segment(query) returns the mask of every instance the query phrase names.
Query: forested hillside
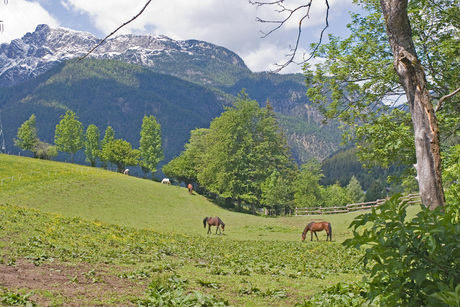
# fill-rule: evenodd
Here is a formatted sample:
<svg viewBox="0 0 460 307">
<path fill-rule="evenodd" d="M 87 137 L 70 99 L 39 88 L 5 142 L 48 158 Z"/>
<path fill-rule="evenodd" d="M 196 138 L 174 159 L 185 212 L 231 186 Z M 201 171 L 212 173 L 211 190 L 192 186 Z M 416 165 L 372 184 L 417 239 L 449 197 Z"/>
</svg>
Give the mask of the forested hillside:
<svg viewBox="0 0 460 307">
<path fill-rule="evenodd" d="M 86 60 L 83 62 L 73 61 L 56 66 L 46 73 L 30 81 L 14 87 L 1 89 L 1 108 L 7 148 L 12 150 L 12 140 L 15 136 L 18 127 L 32 114 L 36 115 L 39 138 L 53 144 L 55 127 L 61 115 L 68 109 L 73 110 L 86 128 L 90 124 L 97 125 L 102 132 L 110 125 L 115 131 L 116 137 L 126 139 L 137 148 L 143 115 L 154 115 L 162 126 L 165 153 L 169 158 L 180 151 L 192 128 L 209 125 L 209 118 L 219 115 L 225 102 L 223 97 L 198 85 L 169 76 L 155 73 L 140 67 L 115 61 Z"/>
<path fill-rule="evenodd" d="M 323 161 L 321 166 L 324 176 L 320 182 L 323 185 L 331 185 L 339 182 L 342 187 L 347 185 L 352 177 L 353 176 L 359 181 L 363 190 L 367 191 L 366 196 L 366 200 L 380 199 L 386 197 L 385 192 L 387 188 L 391 189 L 391 194 L 402 192 L 400 182 L 396 181 L 391 184 L 387 181 L 388 176 L 393 176 L 393 177 L 401 175 L 403 171 L 403 167 L 397 167 L 393 166 L 388 169 L 378 167 L 374 167 L 370 169 L 364 168 L 356 155 L 357 151 L 356 147 L 348 147 L 350 148 L 340 150 L 336 153 Z"/>
<path fill-rule="evenodd" d="M 103 132 L 109 125 L 115 130 L 116 138 L 122 138 L 132 143 L 133 147 L 138 146 L 141 123 L 144 115 L 154 115 L 161 126 L 165 158 L 162 164 L 166 163 L 183 150 L 183 146 L 189 138 L 191 130 L 202 127 L 208 127 L 210 122 L 234 101 L 234 96 L 248 84 L 247 93 L 258 100 L 259 104 L 264 105 L 268 98 L 281 118 L 280 122 L 284 129 L 297 161 L 301 163 L 311 157 L 323 158 L 337 149 L 340 138 L 339 133 L 334 127 L 324 130 L 318 126 L 319 122 L 305 106 L 306 99 L 303 94 L 306 87 L 297 76 L 275 76 L 267 74 L 255 74 L 254 79 L 244 81 L 229 88 L 209 88 L 168 75 L 153 72 L 149 69 L 114 60 L 86 59 L 82 61 L 73 60 L 57 65 L 45 73 L 33 79 L 15 86 L 0 89 L 0 107 L 7 151 L 17 154 L 20 150 L 12 145 L 19 126 L 34 113 L 37 119 L 38 134 L 41 140 L 53 144 L 56 124 L 68 108 L 76 113 L 85 128 L 90 124 L 94 124 Z M 76 162 L 85 163 L 82 153 L 76 155 Z M 314 152 L 317 142 L 322 142 L 322 150 Z M 62 153 L 58 159 L 68 159 Z M 288 100 L 289 94 L 296 99 Z"/>
</svg>

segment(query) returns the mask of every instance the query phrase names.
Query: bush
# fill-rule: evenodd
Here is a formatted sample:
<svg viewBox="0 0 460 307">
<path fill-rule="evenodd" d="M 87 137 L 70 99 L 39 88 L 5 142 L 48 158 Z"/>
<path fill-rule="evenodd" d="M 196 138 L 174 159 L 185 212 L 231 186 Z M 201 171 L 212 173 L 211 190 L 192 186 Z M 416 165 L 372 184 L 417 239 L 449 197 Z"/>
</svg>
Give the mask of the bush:
<svg viewBox="0 0 460 307">
<path fill-rule="evenodd" d="M 383 205 L 369 213 L 356 217 L 349 227 L 353 229 L 354 238 L 344 241 L 346 247 L 364 248 L 365 252 L 363 258 L 364 264 L 370 271 L 368 300 L 380 301 L 389 306 L 453 306 L 460 306 L 460 270 L 460 226 L 457 216 L 458 206 L 448 206 L 431 211 L 422 206 L 420 212 L 411 220 L 406 220 L 406 209 L 410 205 L 406 202 L 400 202 L 399 195 L 395 195 Z"/>
</svg>

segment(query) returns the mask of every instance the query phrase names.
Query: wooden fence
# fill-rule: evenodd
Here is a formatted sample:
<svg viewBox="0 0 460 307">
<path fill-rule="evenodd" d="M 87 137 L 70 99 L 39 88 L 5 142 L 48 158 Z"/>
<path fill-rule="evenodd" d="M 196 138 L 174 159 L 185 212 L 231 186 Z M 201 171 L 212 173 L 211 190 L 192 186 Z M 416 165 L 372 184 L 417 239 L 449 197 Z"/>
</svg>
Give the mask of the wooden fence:
<svg viewBox="0 0 460 307">
<path fill-rule="evenodd" d="M 328 214 L 333 214 L 353 212 L 357 211 L 366 210 L 379 206 L 384 203 L 388 199 L 380 199 L 370 202 L 366 202 L 353 204 L 349 204 L 345 206 L 337 207 L 338 206 L 330 207 L 326 207 L 304 208 L 295 208 L 295 216 L 321 215 Z M 401 202 L 407 200 L 409 204 L 421 204 L 420 194 L 410 194 L 401 198 Z"/>
</svg>

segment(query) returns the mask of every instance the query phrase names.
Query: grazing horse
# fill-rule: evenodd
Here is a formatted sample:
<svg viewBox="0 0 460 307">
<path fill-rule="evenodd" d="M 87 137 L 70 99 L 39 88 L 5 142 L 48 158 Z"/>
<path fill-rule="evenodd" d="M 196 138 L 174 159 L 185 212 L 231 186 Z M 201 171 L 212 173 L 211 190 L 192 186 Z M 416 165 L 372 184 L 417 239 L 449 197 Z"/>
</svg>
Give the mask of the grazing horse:
<svg viewBox="0 0 460 307">
<path fill-rule="evenodd" d="M 169 179 L 167 178 L 163 178 L 165 179 L 162 179 L 161 183 L 164 184 L 170 185 L 171 183 Z"/>
<path fill-rule="evenodd" d="M 188 184 L 188 190 L 190 195 L 194 194 L 193 193 L 193 185 L 192 184 Z"/>
<path fill-rule="evenodd" d="M 125 174 L 123 175 L 129 175 L 129 169 L 125 169 L 123 173 Z"/>
<path fill-rule="evenodd" d="M 319 231 L 325 230 L 327 234 L 326 242 L 329 238 L 331 242 L 332 240 L 332 230 L 331 225 L 329 222 L 324 221 L 320 222 L 312 222 L 307 225 L 304 230 L 302 234 L 302 241 L 304 241 L 307 233 L 310 229 L 311 233 L 311 242 L 313 239 L 313 235 L 314 233 L 316 237 L 318 241 L 319 240 L 317 235 L 316 232 Z"/>
<path fill-rule="evenodd" d="M 219 234 L 223 233 L 221 232 L 219 227 L 223 228 L 222 229 L 222 231 L 224 231 L 225 225 L 222 220 L 218 217 L 205 217 L 203 221 L 204 228 L 206 228 L 206 222 L 209 226 L 207 234 L 209 234 L 211 231 L 211 226 L 217 226 L 216 233 L 216 235 L 218 230 L 219 230 Z"/>
</svg>

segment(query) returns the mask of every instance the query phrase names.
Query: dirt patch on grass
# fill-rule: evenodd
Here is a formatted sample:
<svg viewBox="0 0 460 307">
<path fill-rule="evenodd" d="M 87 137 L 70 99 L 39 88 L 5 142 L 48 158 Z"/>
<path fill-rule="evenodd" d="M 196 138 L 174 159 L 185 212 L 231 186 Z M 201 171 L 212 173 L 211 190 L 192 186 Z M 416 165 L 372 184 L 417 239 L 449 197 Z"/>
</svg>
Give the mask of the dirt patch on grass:
<svg viewBox="0 0 460 307">
<path fill-rule="evenodd" d="M 58 305 L 73 306 L 91 305 L 106 306 L 122 305 L 127 306 L 134 305 L 131 300 L 142 297 L 146 287 L 145 283 L 118 277 L 117 275 L 128 270 L 124 268 L 117 268 L 107 265 L 102 265 L 54 263 L 44 263 L 38 266 L 33 263 L 23 260 L 17 260 L 14 266 L 0 265 L 0 286 L 11 291 L 27 291 L 35 293 L 28 299 L 40 306 Z"/>
</svg>

